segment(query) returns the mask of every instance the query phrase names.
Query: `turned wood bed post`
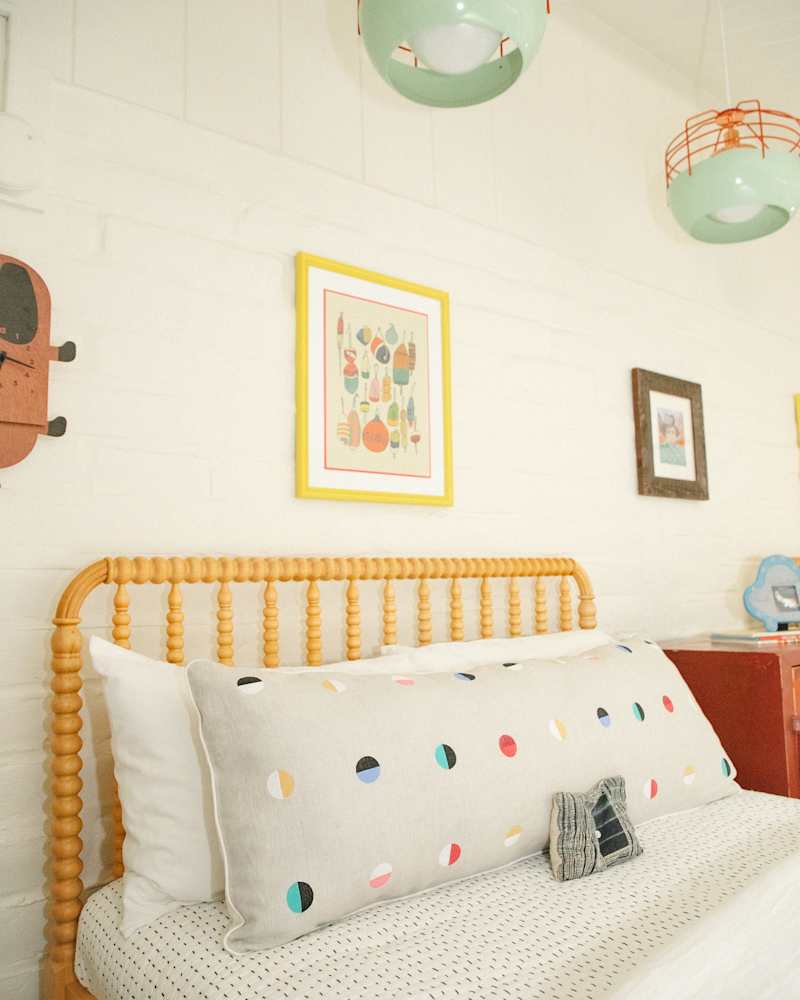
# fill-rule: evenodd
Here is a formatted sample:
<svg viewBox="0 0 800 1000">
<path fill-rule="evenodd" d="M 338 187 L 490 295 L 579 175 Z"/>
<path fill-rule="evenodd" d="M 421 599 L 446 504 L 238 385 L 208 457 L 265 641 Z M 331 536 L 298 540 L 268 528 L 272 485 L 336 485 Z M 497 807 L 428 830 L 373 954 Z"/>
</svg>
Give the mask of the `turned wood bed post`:
<svg viewBox="0 0 800 1000">
<path fill-rule="evenodd" d="M 48 910 L 50 943 L 47 967 L 45 971 L 45 989 L 50 996 L 61 1000 L 70 984 L 74 982 L 75 945 L 83 892 L 82 871 L 82 798 L 81 717 L 82 699 L 80 610 L 87 595 L 108 578 L 108 560 L 102 560 L 87 568 L 73 580 L 61 598 L 53 621 L 55 629 L 51 641 L 52 656 L 50 746 L 50 900 Z"/>
</svg>

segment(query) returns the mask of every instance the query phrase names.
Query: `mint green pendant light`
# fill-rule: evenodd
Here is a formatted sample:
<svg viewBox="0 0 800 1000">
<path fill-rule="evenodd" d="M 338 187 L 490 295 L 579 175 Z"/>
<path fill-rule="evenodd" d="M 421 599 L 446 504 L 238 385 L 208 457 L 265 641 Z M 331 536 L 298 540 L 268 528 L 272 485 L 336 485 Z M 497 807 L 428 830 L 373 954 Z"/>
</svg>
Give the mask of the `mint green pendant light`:
<svg viewBox="0 0 800 1000">
<path fill-rule="evenodd" d="M 371 62 L 388 84 L 411 101 L 437 107 L 463 107 L 489 101 L 506 91 L 526 69 L 541 44 L 547 16 L 547 0 L 360 0 L 360 28 Z M 406 64 L 394 56 L 399 47 L 408 47 L 415 57 L 415 65 Z M 506 54 L 505 47 L 511 42 L 517 47 Z M 500 57 L 492 58 L 499 49 Z"/>
<path fill-rule="evenodd" d="M 683 129 L 668 147 L 665 158 L 669 205 L 676 220 L 689 235 L 703 242 L 725 244 L 751 241 L 775 232 L 787 224 L 800 206 L 800 118 L 782 111 L 763 108 L 758 100 L 740 102 L 732 107 L 722 0 L 718 0 L 728 107 L 720 111 L 712 109 L 688 119 Z"/>
</svg>

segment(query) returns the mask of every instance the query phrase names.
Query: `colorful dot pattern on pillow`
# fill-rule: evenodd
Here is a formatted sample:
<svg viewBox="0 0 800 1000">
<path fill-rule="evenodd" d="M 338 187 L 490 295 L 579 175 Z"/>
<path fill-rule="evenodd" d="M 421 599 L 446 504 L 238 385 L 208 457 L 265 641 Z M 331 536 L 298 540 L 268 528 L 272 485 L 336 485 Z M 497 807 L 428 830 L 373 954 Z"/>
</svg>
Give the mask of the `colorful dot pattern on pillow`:
<svg viewBox="0 0 800 1000">
<path fill-rule="evenodd" d="M 446 770 L 450 770 L 455 767 L 457 760 L 456 754 L 452 747 L 443 743 L 437 746 L 435 750 L 435 759 L 440 768 Z"/>
<path fill-rule="evenodd" d="M 366 784 L 371 784 L 377 781 L 381 773 L 380 763 L 373 756 L 364 756 L 358 760 L 355 770 L 356 774 L 360 781 Z"/>
<path fill-rule="evenodd" d="M 245 672 L 196 664 L 188 670 L 213 771 L 232 907 L 239 915 L 225 943 L 236 954 L 280 944 L 357 909 L 508 863 L 546 847 L 552 795 L 565 789 L 565 774 L 583 790 L 605 774 L 619 772 L 627 781 L 631 822 L 690 808 L 734 791 L 734 768 L 677 672 L 657 646 L 632 640 L 606 646 L 565 662 L 510 661 L 464 671 L 407 676 L 350 673 L 346 678 Z M 248 802 L 247 821 L 234 821 L 240 802 Z M 254 776 L 252 763 L 263 757 L 263 770 Z"/>
<path fill-rule="evenodd" d="M 291 885 L 286 894 L 286 901 L 289 908 L 293 913 L 298 914 L 303 913 L 309 909 L 312 905 L 314 900 L 314 894 L 310 885 L 302 880 Z"/>
<path fill-rule="evenodd" d="M 498 743 L 500 751 L 506 758 L 512 758 L 516 756 L 517 752 L 517 744 L 515 739 L 507 733 L 500 736 Z"/>
</svg>

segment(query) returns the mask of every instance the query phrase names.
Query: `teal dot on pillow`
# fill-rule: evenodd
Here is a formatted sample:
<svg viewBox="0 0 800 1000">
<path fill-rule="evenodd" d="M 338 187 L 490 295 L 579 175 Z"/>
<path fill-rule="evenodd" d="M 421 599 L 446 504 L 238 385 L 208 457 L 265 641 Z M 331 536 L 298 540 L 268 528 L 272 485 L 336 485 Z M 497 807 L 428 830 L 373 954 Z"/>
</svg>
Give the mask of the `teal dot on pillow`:
<svg viewBox="0 0 800 1000">
<path fill-rule="evenodd" d="M 439 744 L 435 750 L 435 758 L 437 763 L 442 769 L 449 770 L 455 767 L 457 757 L 453 748 L 446 744 Z"/>
<path fill-rule="evenodd" d="M 287 904 L 290 910 L 297 914 L 303 913 L 309 909 L 313 903 L 314 895 L 312 888 L 307 882 L 299 881 L 290 886 L 287 892 L 286 898 Z"/>
<path fill-rule="evenodd" d="M 643 708 L 640 703 L 634 702 L 632 707 L 633 713 L 635 717 L 638 721 L 643 722 L 645 718 L 645 713 Z"/>
<path fill-rule="evenodd" d="M 721 764 L 722 772 L 725 777 L 731 777 L 732 772 L 732 768 L 730 763 L 726 758 L 722 758 Z"/>
</svg>

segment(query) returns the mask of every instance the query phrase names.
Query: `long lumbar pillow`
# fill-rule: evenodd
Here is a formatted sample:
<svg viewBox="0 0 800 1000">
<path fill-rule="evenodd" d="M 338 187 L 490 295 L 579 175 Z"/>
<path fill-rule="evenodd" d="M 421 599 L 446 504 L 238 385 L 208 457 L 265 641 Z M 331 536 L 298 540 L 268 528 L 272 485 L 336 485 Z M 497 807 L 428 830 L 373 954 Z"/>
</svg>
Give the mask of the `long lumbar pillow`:
<svg viewBox="0 0 800 1000">
<path fill-rule="evenodd" d="M 611 636 L 598 629 L 588 629 L 518 637 L 499 637 L 469 641 L 444 642 L 415 647 L 400 645 L 384 646 L 380 648 L 383 655 L 405 655 L 416 670 L 437 670 L 466 668 L 501 662 L 508 659 L 555 658 L 574 655 L 614 641 Z"/>
<path fill-rule="evenodd" d="M 214 818 L 210 778 L 199 735 L 197 715 L 189 693 L 185 669 L 132 652 L 93 636 L 89 648 L 95 670 L 102 676 L 112 732 L 112 747 L 126 833 L 123 854 L 125 869 L 122 897 L 122 932 L 125 937 L 178 906 L 220 898 L 224 889 L 224 870 Z M 597 630 L 505 640 L 522 655 L 566 655 L 611 640 Z M 335 664 L 322 668 L 280 668 L 280 674 L 294 674 L 309 669 L 336 673 L 378 673 L 398 676 L 437 668 L 429 663 L 417 664 L 405 649 L 393 655 Z M 332 687 L 339 683 L 334 677 L 329 680 Z"/>
<path fill-rule="evenodd" d="M 733 766 L 676 669 L 655 644 L 637 641 L 590 650 L 570 660 L 514 662 L 403 678 L 374 675 L 283 675 L 268 671 L 222 670 L 211 662 L 197 661 L 189 666 L 189 684 L 201 718 L 201 731 L 212 772 L 217 820 L 226 867 L 226 897 L 233 920 L 224 945 L 234 955 L 274 947 L 364 907 L 507 864 L 546 847 L 553 792 L 580 791 L 609 773 L 624 776 L 629 792 L 629 814 L 633 823 L 702 804 L 735 792 Z"/>
</svg>

